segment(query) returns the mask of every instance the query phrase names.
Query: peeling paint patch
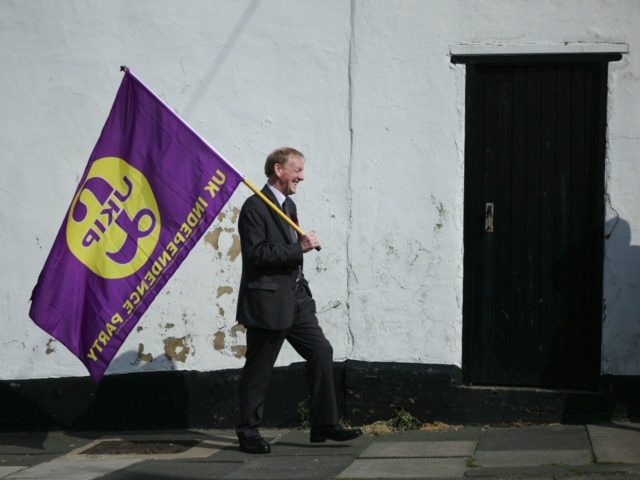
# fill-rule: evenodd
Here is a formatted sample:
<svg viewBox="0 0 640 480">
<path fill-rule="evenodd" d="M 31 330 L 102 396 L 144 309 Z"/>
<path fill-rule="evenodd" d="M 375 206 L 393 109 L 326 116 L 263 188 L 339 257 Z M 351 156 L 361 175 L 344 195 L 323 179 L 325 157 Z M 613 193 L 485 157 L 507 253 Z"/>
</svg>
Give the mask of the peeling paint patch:
<svg viewBox="0 0 640 480">
<path fill-rule="evenodd" d="M 48 355 L 55 352 L 56 351 L 55 347 L 56 343 L 56 340 L 52 338 L 50 338 L 46 345 L 46 352 L 44 352 Z"/>
<path fill-rule="evenodd" d="M 164 340 L 164 345 L 165 355 L 168 359 L 181 362 L 185 362 L 190 349 L 186 342 L 186 336 L 180 338 L 170 337 Z"/>
<path fill-rule="evenodd" d="M 216 221 L 223 222 L 227 215 L 225 212 L 221 211 L 216 218 L 218 220 Z"/>
<path fill-rule="evenodd" d="M 240 238 L 237 234 L 233 234 L 232 239 L 233 242 L 228 252 L 228 256 L 231 261 L 235 261 L 239 254 L 240 254 L 241 250 Z"/>
<path fill-rule="evenodd" d="M 149 353 L 144 353 L 144 344 L 140 343 L 139 342 L 138 353 L 137 351 L 138 359 L 141 361 L 148 362 L 152 362 L 153 360 L 153 356 Z"/>
<path fill-rule="evenodd" d="M 233 292 L 233 288 L 229 286 L 220 286 L 222 287 L 218 287 L 216 297 L 217 298 L 221 297 L 221 296 L 226 294 L 230 294 Z"/>
<path fill-rule="evenodd" d="M 230 347 L 233 354 L 236 358 L 240 358 L 244 357 L 247 348 L 243 345 L 238 345 Z"/>
<path fill-rule="evenodd" d="M 137 326 L 136 331 L 138 332 L 140 332 L 145 328 L 141 326 Z"/>
<path fill-rule="evenodd" d="M 218 258 L 222 258 L 222 252 L 220 252 L 220 241 L 222 233 L 225 232 L 231 234 L 232 243 L 227 253 L 227 257 L 233 262 L 239 255 L 241 251 L 240 246 L 240 237 L 235 233 L 236 229 L 233 227 L 226 227 L 218 226 L 204 236 L 205 242 L 211 245 L 216 252 Z M 236 208 L 233 211 L 233 221 L 236 221 L 240 210 Z M 223 220 L 224 217 L 219 217 L 219 221 Z"/>
<path fill-rule="evenodd" d="M 240 324 L 238 324 L 236 325 L 230 329 L 230 334 L 233 338 L 237 338 L 237 333 L 240 332 L 245 333 L 247 328 Z"/>
<path fill-rule="evenodd" d="M 220 307 L 218 307 L 219 309 L 218 314 L 219 312 L 219 316 L 224 317 L 225 312 L 224 308 Z"/>
<path fill-rule="evenodd" d="M 438 220 L 434 227 L 434 233 L 440 230 L 444 224 L 446 217 L 447 212 L 443 205 L 441 201 L 436 201 L 435 197 L 431 196 L 432 203 L 436 208 L 438 215 Z"/>
<path fill-rule="evenodd" d="M 242 333 L 246 332 L 246 328 L 243 325 L 237 324 L 230 328 L 226 327 L 221 328 L 214 334 L 213 345 L 215 350 L 223 354 L 228 356 L 232 355 L 236 358 L 242 358 L 246 352 L 246 345 L 239 344 L 239 340 L 242 341 L 238 336 L 238 332 Z"/>
<path fill-rule="evenodd" d="M 216 351 L 220 351 L 224 349 L 225 345 L 225 333 L 221 331 L 219 331 L 215 333 L 214 338 L 214 348 Z"/>
<path fill-rule="evenodd" d="M 169 329 L 174 328 L 175 324 L 169 322 L 167 323 L 166 323 L 164 327 L 165 329 Z"/>
<path fill-rule="evenodd" d="M 233 224 L 237 223 L 238 218 L 240 211 L 240 209 L 236 207 L 234 207 L 232 208 L 232 212 L 231 223 Z"/>
<path fill-rule="evenodd" d="M 204 238 L 206 243 L 210 244 L 215 250 L 219 250 L 219 239 L 221 234 L 223 230 L 221 227 L 217 227 L 212 231 L 207 233 Z"/>
</svg>

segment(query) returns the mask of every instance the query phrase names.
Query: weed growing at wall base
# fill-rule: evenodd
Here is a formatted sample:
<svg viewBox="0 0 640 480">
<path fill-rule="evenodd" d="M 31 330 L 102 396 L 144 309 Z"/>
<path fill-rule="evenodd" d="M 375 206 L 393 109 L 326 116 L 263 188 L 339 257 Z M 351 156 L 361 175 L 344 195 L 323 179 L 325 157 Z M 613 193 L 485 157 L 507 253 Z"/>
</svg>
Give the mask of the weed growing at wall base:
<svg viewBox="0 0 640 480">
<path fill-rule="evenodd" d="M 308 399 L 303 399 L 298 404 L 297 411 L 300 424 L 299 429 L 310 429 L 309 416 L 309 410 Z"/>
</svg>

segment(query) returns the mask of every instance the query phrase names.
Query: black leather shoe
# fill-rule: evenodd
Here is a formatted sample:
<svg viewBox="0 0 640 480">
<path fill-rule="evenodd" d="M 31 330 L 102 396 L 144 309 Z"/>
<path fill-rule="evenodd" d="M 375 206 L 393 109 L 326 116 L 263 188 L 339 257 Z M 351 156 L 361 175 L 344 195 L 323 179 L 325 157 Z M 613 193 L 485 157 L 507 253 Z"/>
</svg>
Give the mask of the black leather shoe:
<svg viewBox="0 0 640 480">
<path fill-rule="evenodd" d="M 362 431 L 358 428 L 354 429 L 345 429 L 339 426 L 330 426 L 326 427 L 312 427 L 310 434 L 310 443 L 319 443 L 327 441 L 325 440 L 344 441 L 352 440 L 362 435 Z"/>
<path fill-rule="evenodd" d="M 245 439 L 239 439 L 239 447 L 241 451 L 252 454 L 266 454 L 271 452 L 270 444 L 261 437 L 253 437 Z"/>
</svg>

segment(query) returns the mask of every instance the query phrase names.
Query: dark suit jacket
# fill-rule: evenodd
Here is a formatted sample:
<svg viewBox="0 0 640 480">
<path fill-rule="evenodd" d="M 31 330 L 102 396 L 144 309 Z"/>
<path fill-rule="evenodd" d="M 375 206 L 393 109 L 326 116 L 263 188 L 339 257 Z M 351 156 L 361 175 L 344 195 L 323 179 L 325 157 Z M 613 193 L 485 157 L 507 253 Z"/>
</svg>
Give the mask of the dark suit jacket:
<svg viewBox="0 0 640 480">
<path fill-rule="evenodd" d="M 236 317 L 238 322 L 244 326 L 272 330 L 286 329 L 292 326 L 294 318 L 295 299 L 294 292 L 299 269 L 303 263 L 303 253 L 299 242 L 293 242 L 289 234 L 289 225 L 255 194 L 245 201 L 240 213 L 238 226 L 241 241 L 242 261 L 242 273 Z M 280 205 L 271 191 L 266 185 L 261 191 L 276 205 Z M 301 284 L 311 296 L 307 281 L 302 277 Z M 297 218 L 295 204 L 292 217 Z"/>
</svg>

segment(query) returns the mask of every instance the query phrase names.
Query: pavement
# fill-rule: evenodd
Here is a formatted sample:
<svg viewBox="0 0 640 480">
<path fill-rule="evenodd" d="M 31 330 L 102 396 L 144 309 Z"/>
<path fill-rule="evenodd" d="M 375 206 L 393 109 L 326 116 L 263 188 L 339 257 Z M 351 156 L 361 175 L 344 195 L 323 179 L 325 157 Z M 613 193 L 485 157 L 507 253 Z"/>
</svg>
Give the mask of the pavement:
<svg viewBox="0 0 640 480">
<path fill-rule="evenodd" d="M 555 425 L 512 427 L 441 427 L 437 429 L 387 433 L 379 435 L 367 434 L 351 442 L 310 444 L 308 430 L 262 430 L 262 435 L 272 443 L 272 453 L 267 455 L 249 455 L 239 451 L 233 430 L 199 430 L 156 432 L 88 432 L 0 433 L 0 478 L 16 480 L 116 480 L 255 479 L 483 479 L 517 478 L 540 479 L 640 479 L 640 423 L 618 422 L 600 425 Z"/>
</svg>

